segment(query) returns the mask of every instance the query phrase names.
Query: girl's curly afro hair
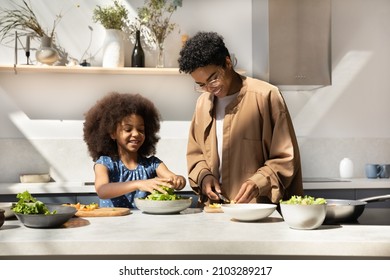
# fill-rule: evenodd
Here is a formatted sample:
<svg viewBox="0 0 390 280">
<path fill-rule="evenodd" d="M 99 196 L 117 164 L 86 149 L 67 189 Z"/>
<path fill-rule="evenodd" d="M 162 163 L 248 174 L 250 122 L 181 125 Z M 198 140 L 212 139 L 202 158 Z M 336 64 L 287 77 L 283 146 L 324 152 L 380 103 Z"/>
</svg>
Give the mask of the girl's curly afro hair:
<svg viewBox="0 0 390 280">
<path fill-rule="evenodd" d="M 109 156 L 116 159 L 119 158 L 117 144 L 110 136 L 116 129 L 118 124 L 126 117 L 133 114 L 139 115 L 144 119 L 145 127 L 145 141 L 138 151 L 138 155 L 145 156 L 155 155 L 156 149 L 156 145 L 159 140 L 158 131 L 159 133 L 161 117 L 159 112 L 152 102 L 139 94 L 122 94 L 115 92 L 108 94 L 97 102 L 85 115 L 85 120 L 83 129 L 84 135 L 84 140 L 87 145 L 91 157 L 95 162 L 101 155 Z"/>
<path fill-rule="evenodd" d="M 191 73 L 200 67 L 204 67 L 210 65 L 215 65 L 225 67 L 226 65 L 226 57 L 230 56 L 229 52 L 224 43 L 223 37 L 214 32 L 199 32 L 189 39 L 184 45 L 180 52 L 180 56 L 178 60 L 179 64 L 179 71 L 186 73 Z"/>
</svg>

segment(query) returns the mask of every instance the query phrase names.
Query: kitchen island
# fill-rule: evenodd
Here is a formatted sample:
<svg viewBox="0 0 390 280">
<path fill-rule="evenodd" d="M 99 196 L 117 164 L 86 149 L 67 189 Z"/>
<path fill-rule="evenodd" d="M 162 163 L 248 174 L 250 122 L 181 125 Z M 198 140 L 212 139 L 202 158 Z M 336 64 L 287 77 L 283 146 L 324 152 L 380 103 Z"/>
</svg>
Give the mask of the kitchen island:
<svg viewBox="0 0 390 280">
<path fill-rule="evenodd" d="M 163 259 L 292 259 L 390 259 L 390 209 L 366 209 L 357 224 L 323 225 L 315 230 L 291 230 L 276 211 L 268 218 L 254 222 L 240 222 L 230 219 L 225 213 L 206 213 L 196 208 L 189 208 L 180 214 L 166 215 L 153 215 L 143 213 L 139 210 L 132 210 L 131 215 L 115 217 L 73 218 L 62 227 L 54 229 L 41 229 L 27 228 L 16 219 L 6 220 L 4 225 L 0 228 L 0 259 L 6 259 Z"/>
</svg>

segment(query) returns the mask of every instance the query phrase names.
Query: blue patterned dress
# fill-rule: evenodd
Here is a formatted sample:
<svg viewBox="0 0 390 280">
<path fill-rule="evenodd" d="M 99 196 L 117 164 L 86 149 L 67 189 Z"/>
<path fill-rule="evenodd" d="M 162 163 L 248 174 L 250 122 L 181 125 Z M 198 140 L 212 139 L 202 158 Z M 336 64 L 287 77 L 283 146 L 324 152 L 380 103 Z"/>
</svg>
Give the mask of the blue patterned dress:
<svg viewBox="0 0 390 280">
<path fill-rule="evenodd" d="M 131 170 L 126 167 L 120 159 L 116 160 L 112 160 L 112 158 L 107 156 L 101 156 L 96 162 L 96 164 L 101 164 L 107 167 L 109 172 L 109 178 L 110 182 L 124 182 L 136 180 L 142 180 L 149 179 L 153 178 L 157 176 L 156 170 L 161 162 L 161 160 L 154 156 L 148 158 L 140 157 L 139 158 L 138 166 L 134 169 Z M 134 197 L 145 197 L 148 193 L 141 191 L 137 190 L 118 197 L 113 198 L 109 199 L 100 199 L 99 207 L 117 207 L 136 208 L 134 201 Z"/>
</svg>

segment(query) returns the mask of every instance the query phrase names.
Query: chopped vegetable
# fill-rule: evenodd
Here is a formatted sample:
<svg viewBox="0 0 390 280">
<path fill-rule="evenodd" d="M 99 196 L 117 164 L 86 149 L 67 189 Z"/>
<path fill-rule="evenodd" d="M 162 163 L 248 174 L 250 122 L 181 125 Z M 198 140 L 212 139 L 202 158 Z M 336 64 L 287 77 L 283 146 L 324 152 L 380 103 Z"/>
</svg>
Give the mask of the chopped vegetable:
<svg viewBox="0 0 390 280">
<path fill-rule="evenodd" d="M 211 208 L 221 208 L 221 204 L 219 203 L 213 203 L 208 206 Z"/>
<path fill-rule="evenodd" d="M 10 208 L 16 213 L 25 214 L 43 214 L 48 215 L 57 213 L 55 212 L 57 211 L 50 212 L 47 207 L 43 202 L 39 201 L 35 198 L 27 191 L 25 191 L 25 192 L 17 194 L 17 198 L 20 200 Z"/>
<path fill-rule="evenodd" d="M 144 199 L 148 200 L 178 200 L 182 198 L 178 195 L 174 193 L 174 189 L 168 187 L 162 186 L 159 187 L 163 188 L 167 193 L 165 194 L 160 192 L 156 190 L 155 190 L 149 195 Z"/>
<path fill-rule="evenodd" d="M 280 203 L 285 204 L 294 204 L 305 205 L 322 204 L 326 204 L 326 200 L 323 198 L 316 198 L 309 196 L 303 196 L 305 197 L 299 196 L 292 196 L 289 200 L 285 201 L 280 200 Z"/>
</svg>

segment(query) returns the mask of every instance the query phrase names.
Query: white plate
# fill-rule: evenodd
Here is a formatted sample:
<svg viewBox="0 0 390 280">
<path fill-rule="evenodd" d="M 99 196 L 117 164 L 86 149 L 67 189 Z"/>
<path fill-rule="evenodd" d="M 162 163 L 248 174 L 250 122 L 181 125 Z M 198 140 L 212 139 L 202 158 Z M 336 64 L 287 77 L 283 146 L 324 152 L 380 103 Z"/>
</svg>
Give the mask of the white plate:
<svg viewBox="0 0 390 280">
<path fill-rule="evenodd" d="M 262 219 L 267 217 L 273 213 L 277 206 L 273 204 L 257 203 L 251 203 L 247 204 L 222 204 L 221 207 L 224 210 L 222 211 L 232 218 L 241 221 L 254 221 Z"/>
<path fill-rule="evenodd" d="M 192 202 L 192 198 L 190 197 L 188 198 L 184 198 L 176 200 L 161 201 L 155 200 L 150 200 L 135 198 L 135 204 L 137 208 L 141 210 L 145 213 L 154 214 L 172 214 L 179 213 L 184 210 L 188 208 L 191 204 Z"/>
</svg>

